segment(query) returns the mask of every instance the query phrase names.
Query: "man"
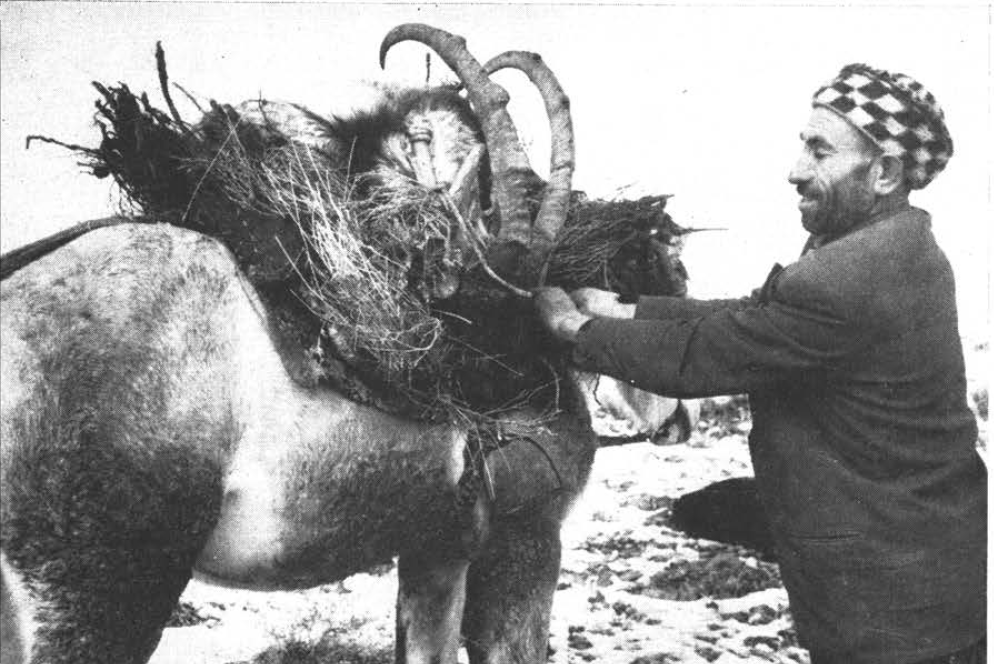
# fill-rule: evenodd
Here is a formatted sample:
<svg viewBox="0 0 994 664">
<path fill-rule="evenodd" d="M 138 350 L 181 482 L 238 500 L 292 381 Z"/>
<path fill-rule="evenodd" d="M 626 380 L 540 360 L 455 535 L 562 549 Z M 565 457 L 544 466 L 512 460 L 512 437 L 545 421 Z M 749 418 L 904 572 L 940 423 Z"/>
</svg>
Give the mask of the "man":
<svg viewBox="0 0 994 664">
<path fill-rule="evenodd" d="M 614 294 L 586 288 L 569 295 L 555 288 L 536 292 L 538 313 L 555 336 L 573 344 L 572 357 L 577 367 L 627 380 L 644 389 L 680 398 L 748 392 L 753 418 L 750 447 L 758 487 L 768 516 L 800 640 L 812 653 L 812 663 L 985 662 L 986 468 L 975 450 L 977 426 L 968 404 L 951 268 L 931 233 L 929 214 L 908 204 L 908 191 L 925 187 L 952 155 L 952 143 L 936 100 L 914 79 L 861 65 L 849 65 L 814 95 L 810 120 L 801 134 L 803 151 L 788 180 L 798 189 L 803 227 L 811 234 L 801 259 L 785 268 L 776 267 L 762 288 L 742 300 L 703 301 L 673 298 L 643 298 L 635 305 L 620 304 Z"/>
</svg>

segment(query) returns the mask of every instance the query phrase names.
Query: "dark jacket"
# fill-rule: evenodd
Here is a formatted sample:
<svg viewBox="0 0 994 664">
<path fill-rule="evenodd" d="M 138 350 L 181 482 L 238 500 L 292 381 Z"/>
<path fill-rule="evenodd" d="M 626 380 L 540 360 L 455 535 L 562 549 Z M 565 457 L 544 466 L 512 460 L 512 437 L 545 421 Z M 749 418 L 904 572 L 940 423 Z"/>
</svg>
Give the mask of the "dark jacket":
<svg viewBox="0 0 994 664">
<path fill-rule="evenodd" d="M 987 471 L 975 448 L 978 428 L 968 405 L 952 272 L 930 229 L 928 214 L 908 207 L 804 255 L 795 264 L 774 271 L 761 290 L 749 299 L 712 301 L 642 298 L 634 320 L 595 319 L 582 328 L 572 355 L 581 368 L 618 377 L 650 391 L 682 398 L 748 392 L 753 419 L 750 444 L 754 469 L 775 538 L 783 577 L 802 644 L 842 661 L 908 662 L 957 650 L 985 634 Z"/>
</svg>

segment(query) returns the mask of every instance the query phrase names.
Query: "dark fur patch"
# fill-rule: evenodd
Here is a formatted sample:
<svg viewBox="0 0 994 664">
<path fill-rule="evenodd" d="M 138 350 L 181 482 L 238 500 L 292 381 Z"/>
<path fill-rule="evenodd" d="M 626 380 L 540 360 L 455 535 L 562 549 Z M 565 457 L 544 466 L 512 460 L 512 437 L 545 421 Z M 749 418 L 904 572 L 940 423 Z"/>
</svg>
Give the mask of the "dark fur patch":
<svg viewBox="0 0 994 664">
<path fill-rule="evenodd" d="M 330 121 L 320 120 L 327 128 L 328 134 L 343 145 L 350 146 L 347 166 L 349 175 L 357 176 L 358 195 L 365 195 L 364 187 L 369 187 L 372 182 L 362 177 L 372 172 L 383 159 L 383 138 L 391 133 L 405 133 L 405 119 L 411 112 L 418 111 L 423 112 L 440 110 L 452 112 L 459 122 L 472 130 L 479 141 L 484 142 L 481 127 L 467 100 L 460 96 L 457 86 L 439 86 L 428 90 L 411 88 L 385 89 L 383 101 L 372 108 L 360 110 L 348 116 L 335 116 Z M 481 209 L 486 210 L 491 206 L 491 185 L 492 179 L 489 159 L 485 158 L 480 161 L 478 177 Z"/>
<path fill-rule="evenodd" d="M 209 343 L 186 343 L 184 353 L 175 353 L 175 334 L 182 341 L 203 336 L 197 315 L 189 317 L 187 329 L 177 328 L 178 307 L 203 306 L 199 313 L 214 312 L 209 294 L 212 282 L 196 272 L 203 264 L 175 273 L 159 270 L 162 283 L 128 292 L 132 306 L 130 317 L 118 303 L 89 300 L 101 289 L 95 275 L 107 266 L 93 257 L 62 254 L 59 275 L 47 288 L 10 290 L 36 314 L 25 320 L 21 338 L 33 347 L 42 377 L 20 411 L 3 413 L 11 438 L 4 441 L 3 551 L 42 606 L 34 655 L 45 662 L 144 661 L 157 643 L 163 625 L 190 576 L 193 564 L 220 512 L 222 483 L 220 444 L 234 435 L 220 399 L 204 399 L 199 418 L 174 412 L 178 389 L 188 398 L 200 397 L 196 385 L 179 385 L 173 380 L 192 363 L 204 363 L 214 350 Z M 125 286 L 130 275 L 126 271 L 115 273 L 115 283 Z M 161 251 L 163 243 L 151 242 L 144 250 Z"/>
<path fill-rule="evenodd" d="M 22 418 L 17 437 L 21 444 L 5 465 L 3 475 L 8 493 L 3 524 L 5 552 L 46 608 L 39 618 L 37 654 L 45 661 L 85 662 L 137 660 L 141 655 L 133 649 L 154 648 L 163 624 L 188 579 L 194 561 L 220 511 L 221 481 L 220 465 L 200 439 L 206 432 L 154 430 L 155 419 L 145 421 L 149 426 L 125 427 L 120 420 L 133 417 L 120 408 L 134 397 L 120 390 L 100 389 L 110 381 L 127 384 L 130 378 L 123 370 L 106 372 L 92 370 L 54 382 L 33 424 Z M 98 403 L 81 393 L 90 391 L 103 397 Z M 156 410 L 147 401 L 134 410 Z"/>
<path fill-rule="evenodd" d="M 472 112 L 468 102 L 460 96 L 455 87 L 437 87 L 429 90 L 415 89 L 385 90 L 384 101 L 373 108 L 359 111 L 349 116 L 335 116 L 328 125 L 329 133 L 344 144 L 352 146 L 349 173 L 362 174 L 371 171 L 382 157 L 382 140 L 385 135 L 405 132 L 405 118 L 413 111 L 445 110 L 454 113 L 462 123 L 474 130 L 478 139 L 483 140 L 478 121 Z"/>
</svg>

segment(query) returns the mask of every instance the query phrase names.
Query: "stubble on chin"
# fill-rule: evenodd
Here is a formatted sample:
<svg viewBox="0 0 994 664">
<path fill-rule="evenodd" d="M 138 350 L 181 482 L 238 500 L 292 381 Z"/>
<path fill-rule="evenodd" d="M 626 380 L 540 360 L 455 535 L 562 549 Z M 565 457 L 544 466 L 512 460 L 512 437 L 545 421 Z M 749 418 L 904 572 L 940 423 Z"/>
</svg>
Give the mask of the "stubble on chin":
<svg viewBox="0 0 994 664">
<path fill-rule="evenodd" d="M 801 224 L 806 231 L 814 235 L 819 235 L 823 232 L 820 230 L 821 226 L 819 217 L 820 205 L 818 209 L 801 212 Z"/>
<path fill-rule="evenodd" d="M 813 208 L 801 211 L 801 222 L 806 231 L 814 235 L 829 238 L 842 236 L 851 230 L 864 224 L 869 218 L 873 209 L 875 198 L 873 192 L 866 183 L 857 180 L 842 192 L 836 187 L 819 187 Z M 858 173 L 853 176 L 857 178 L 862 174 Z"/>
<path fill-rule="evenodd" d="M 813 235 L 824 235 L 831 232 L 832 222 L 836 206 L 834 198 L 831 192 L 821 189 L 816 196 L 807 195 L 808 200 L 813 202 L 807 209 L 801 209 L 801 222 L 804 229 Z"/>
</svg>

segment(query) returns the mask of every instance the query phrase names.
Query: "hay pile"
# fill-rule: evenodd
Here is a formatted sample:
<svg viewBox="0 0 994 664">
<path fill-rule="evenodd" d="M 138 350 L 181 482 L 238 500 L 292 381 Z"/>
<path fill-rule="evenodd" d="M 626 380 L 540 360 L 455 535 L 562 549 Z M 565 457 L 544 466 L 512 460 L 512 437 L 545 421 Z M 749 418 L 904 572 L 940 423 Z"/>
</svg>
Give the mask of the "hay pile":
<svg viewBox="0 0 994 664">
<path fill-rule="evenodd" d="M 328 155 L 283 133 L 279 126 L 246 122 L 233 107 L 212 102 L 196 125 L 182 121 L 169 97 L 160 55 L 160 77 L 170 114 L 153 107 L 145 94 L 137 96 L 125 85 L 96 87 L 101 96 L 95 119 L 103 137 L 98 148 L 67 146 L 84 155 L 84 163 L 96 177 L 112 177 L 136 213 L 215 236 L 229 247 L 289 337 L 308 350 L 320 367 L 320 378 L 359 400 L 424 420 L 472 422 L 487 421 L 526 403 L 555 409 L 565 364 L 558 350 L 537 324 L 529 302 L 498 287 L 482 265 L 449 246 L 449 229 L 458 221 L 439 196 L 417 185 L 380 189 L 374 181 L 336 169 Z M 675 238 L 681 231 L 664 212 L 666 196 L 619 202 L 589 201 L 575 193 L 573 209 L 547 265 L 547 282 L 570 288 L 593 285 L 634 295 L 645 287 L 621 276 L 651 269 L 671 275 L 671 293 L 680 294 L 685 278 L 679 263 L 644 250 L 646 237 Z M 454 269 L 461 269 L 458 295 L 436 303 L 427 294 L 429 285 Z"/>
</svg>

